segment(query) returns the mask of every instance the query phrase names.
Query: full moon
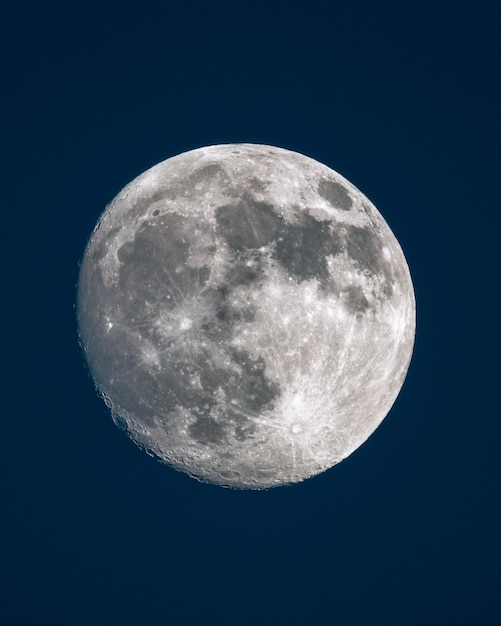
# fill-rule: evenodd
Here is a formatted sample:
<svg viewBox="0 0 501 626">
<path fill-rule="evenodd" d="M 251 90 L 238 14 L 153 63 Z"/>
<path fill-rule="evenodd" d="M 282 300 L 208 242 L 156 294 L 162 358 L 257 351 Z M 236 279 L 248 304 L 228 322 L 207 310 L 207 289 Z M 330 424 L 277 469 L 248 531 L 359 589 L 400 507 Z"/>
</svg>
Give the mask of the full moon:
<svg viewBox="0 0 501 626">
<path fill-rule="evenodd" d="M 136 444 L 160 460 L 200 480 L 234 488 L 261 489 L 302 481 L 334 466 L 360 446 L 384 419 L 401 389 L 411 358 L 415 332 L 415 298 L 409 270 L 399 243 L 375 206 L 344 177 L 313 159 L 285 149 L 257 144 L 230 144 L 199 148 L 166 160 L 143 173 L 124 188 L 104 211 L 89 241 L 80 268 L 77 308 L 79 338 L 92 376 L 113 417 Z"/>
</svg>

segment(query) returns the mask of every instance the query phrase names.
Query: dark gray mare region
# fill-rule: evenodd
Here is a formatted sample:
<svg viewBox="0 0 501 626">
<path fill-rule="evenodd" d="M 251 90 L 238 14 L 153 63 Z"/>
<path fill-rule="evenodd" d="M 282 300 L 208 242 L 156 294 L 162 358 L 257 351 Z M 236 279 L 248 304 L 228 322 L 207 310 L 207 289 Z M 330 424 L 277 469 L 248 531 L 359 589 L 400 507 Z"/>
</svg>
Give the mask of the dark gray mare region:
<svg viewBox="0 0 501 626">
<path fill-rule="evenodd" d="M 328 179 L 322 179 L 318 186 L 318 194 L 325 199 L 334 207 L 348 212 L 352 207 L 353 203 L 351 198 L 342 184 Z"/>
<path fill-rule="evenodd" d="M 322 291 L 339 294 L 345 292 L 345 304 L 349 310 L 357 314 L 365 311 L 370 305 L 359 286 L 341 290 L 328 270 L 328 257 L 346 252 L 360 271 L 383 278 L 383 290 L 385 295 L 391 295 L 394 278 L 390 266 L 384 257 L 380 237 L 370 228 L 363 228 L 344 223 L 337 225 L 333 219 L 319 220 L 306 211 L 301 213 L 297 223 L 287 223 L 274 209 L 272 205 L 254 200 L 248 194 L 234 203 L 220 207 L 215 211 L 219 230 L 234 253 L 234 264 L 227 278 L 230 284 L 244 283 L 249 284 L 262 278 L 259 269 L 249 269 L 248 257 L 252 255 L 253 262 L 252 267 L 259 268 L 261 264 L 260 260 L 265 253 L 259 249 L 270 244 L 271 255 L 289 275 L 299 282 L 316 278 Z M 347 210 L 351 207 L 351 199 L 340 185 L 331 181 L 321 181 L 322 193 L 331 201 Z"/>
<path fill-rule="evenodd" d="M 236 255 L 237 267 L 243 252 L 253 251 L 255 259 L 259 259 L 263 253 L 257 250 L 272 243 L 274 244 L 272 255 L 283 267 L 288 272 L 300 281 L 316 278 L 323 282 L 329 280 L 329 275 L 326 256 L 338 254 L 341 250 L 341 243 L 330 229 L 330 222 L 317 220 L 307 213 L 302 214 L 300 225 L 287 224 L 282 217 L 276 213 L 272 205 L 254 200 L 249 196 L 244 196 L 235 203 L 219 207 L 216 211 L 216 218 L 219 229 Z M 259 280 L 259 273 L 254 278 Z"/>
<path fill-rule="evenodd" d="M 192 439 L 209 446 L 223 443 L 230 435 L 240 440 L 253 436 L 254 427 L 250 416 L 258 415 L 271 406 L 280 393 L 280 388 L 267 377 L 263 359 L 254 359 L 244 350 L 237 350 L 230 346 L 236 325 L 253 319 L 254 311 L 251 306 L 237 307 L 230 301 L 233 286 L 253 281 L 262 273 L 261 259 L 251 251 L 243 250 L 239 261 L 230 266 L 220 285 L 208 288 L 207 284 L 210 272 L 209 267 L 192 268 L 188 263 L 190 248 L 197 234 L 192 221 L 174 213 L 160 217 L 153 216 L 144 221 L 133 240 L 123 244 L 118 250 L 119 267 L 118 284 L 109 288 L 103 301 L 114 303 L 114 319 L 124 321 L 106 329 L 106 314 L 96 317 L 96 329 L 101 336 L 104 348 L 93 369 L 98 380 L 108 377 L 100 387 L 109 395 L 118 414 L 125 409 L 146 424 L 164 420 L 164 426 L 169 429 L 169 415 L 183 409 L 188 410 L 195 419 L 189 428 Z M 194 327 L 183 331 L 176 328 L 168 335 L 155 322 L 156 313 L 174 317 L 187 301 L 192 305 L 199 299 L 201 315 L 194 314 Z M 145 363 L 142 349 L 153 345 L 160 362 Z M 221 350 L 229 364 L 222 366 Z M 109 380 L 110 371 L 115 375 Z"/>
</svg>

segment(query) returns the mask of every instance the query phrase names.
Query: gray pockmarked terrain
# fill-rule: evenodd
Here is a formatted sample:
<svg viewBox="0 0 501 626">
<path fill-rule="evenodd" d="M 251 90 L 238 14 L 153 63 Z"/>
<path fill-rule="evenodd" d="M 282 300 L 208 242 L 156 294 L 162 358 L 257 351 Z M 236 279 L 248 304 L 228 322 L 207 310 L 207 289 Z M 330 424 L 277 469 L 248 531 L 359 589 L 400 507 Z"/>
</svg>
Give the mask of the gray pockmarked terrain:
<svg viewBox="0 0 501 626">
<path fill-rule="evenodd" d="M 411 357 L 415 330 L 415 302 L 409 270 L 399 244 L 381 215 L 366 197 L 338 173 L 311 159 L 285 149 L 253 144 L 234 144 L 200 148 L 164 161 L 132 181 L 107 207 L 89 242 L 81 266 L 77 306 L 80 337 L 91 372 L 114 417 L 136 443 L 174 467 L 205 481 L 241 488 L 264 488 L 300 481 L 334 466 L 362 444 L 386 416 L 402 386 Z"/>
</svg>

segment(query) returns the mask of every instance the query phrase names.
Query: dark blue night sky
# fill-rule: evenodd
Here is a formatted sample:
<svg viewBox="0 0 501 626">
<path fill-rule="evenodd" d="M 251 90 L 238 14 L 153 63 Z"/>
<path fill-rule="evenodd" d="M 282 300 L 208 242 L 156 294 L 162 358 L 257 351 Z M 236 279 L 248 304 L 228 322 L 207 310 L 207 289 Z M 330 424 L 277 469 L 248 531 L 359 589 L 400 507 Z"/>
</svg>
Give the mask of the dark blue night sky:
<svg viewBox="0 0 501 626">
<path fill-rule="evenodd" d="M 1 474 L 0 624 L 7 626 L 88 626 L 141 624 L 239 626 L 311 625 L 487 625 L 500 623 L 500 549 L 499 272 L 500 86 L 500 10 L 498 2 L 324 2 L 101 1 L 9 2 L 1 9 L 3 204 L 4 357 Z M 79 258 L 101 211 L 126 182 L 159 161 L 198 146 L 230 142 L 267 143 L 304 153 L 341 172 L 375 203 L 402 244 L 413 276 L 419 313 L 415 352 L 404 388 L 385 422 L 363 446 L 339 466 L 302 484 L 263 492 L 234 491 L 201 484 L 158 463 L 138 449 L 116 428 L 87 374 L 77 340 L 74 306 Z"/>
</svg>

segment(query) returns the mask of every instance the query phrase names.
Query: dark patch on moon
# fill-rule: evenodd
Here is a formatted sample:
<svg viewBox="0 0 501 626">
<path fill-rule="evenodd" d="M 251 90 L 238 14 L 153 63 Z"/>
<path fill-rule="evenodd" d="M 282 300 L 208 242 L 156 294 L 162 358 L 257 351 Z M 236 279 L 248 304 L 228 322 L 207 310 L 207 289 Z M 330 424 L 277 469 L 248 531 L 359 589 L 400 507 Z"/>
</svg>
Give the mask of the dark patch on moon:
<svg viewBox="0 0 501 626">
<path fill-rule="evenodd" d="M 241 251 L 245 249 L 258 249 L 272 242 L 276 235 L 280 221 L 272 206 L 263 202 L 256 201 L 248 195 L 244 195 L 238 203 L 219 207 L 216 211 L 216 219 L 220 230 L 231 248 L 236 251 Z"/>
<path fill-rule="evenodd" d="M 363 289 L 359 286 L 352 286 L 345 292 L 344 303 L 345 307 L 351 312 L 356 315 L 363 314 L 370 306 L 370 305 L 366 297 L 365 297 Z"/>
<path fill-rule="evenodd" d="M 238 441 L 242 442 L 248 439 L 252 439 L 256 431 L 256 425 L 251 421 L 247 419 L 242 420 L 235 425 L 234 436 Z"/>
<path fill-rule="evenodd" d="M 393 277 L 391 267 L 383 255 L 382 247 L 380 239 L 369 229 L 349 225 L 345 227 L 347 232 L 346 237 L 346 246 L 347 252 L 350 257 L 360 269 L 374 275 L 384 276 L 383 290 L 386 296 L 392 295 L 393 287 Z"/>
<path fill-rule="evenodd" d="M 275 253 L 275 257 L 285 269 L 301 281 L 316 278 L 323 284 L 328 283 L 330 279 L 326 256 L 338 254 L 342 248 L 341 242 L 336 233 L 331 230 L 329 221 L 319 221 L 306 212 L 302 218 L 302 223 L 298 225 L 282 223 L 279 228 Z"/>
<path fill-rule="evenodd" d="M 182 216 L 173 213 L 164 216 L 162 220 L 145 221 L 132 241 L 126 242 L 119 248 L 117 253 L 120 264 L 118 286 L 124 300 L 124 315 L 133 315 L 143 310 L 145 302 L 160 302 L 174 309 L 180 297 L 180 287 L 184 285 L 184 290 L 189 290 L 191 285 L 196 285 L 199 290 L 207 281 L 210 271 L 208 267 L 192 268 L 186 262 L 189 256 L 190 243 L 193 236 L 193 226 Z"/>
<path fill-rule="evenodd" d="M 233 287 L 241 285 L 249 285 L 264 278 L 262 253 L 257 250 L 245 250 L 235 255 L 234 259 L 225 275 L 225 282 L 229 287 Z"/>
<path fill-rule="evenodd" d="M 237 308 L 231 305 L 230 301 L 226 301 L 217 308 L 216 317 L 222 322 L 229 324 L 236 322 L 250 322 L 254 320 L 256 312 L 255 307 L 251 306 L 241 307 Z"/>
<path fill-rule="evenodd" d="M 288 273 L 300 281 L 316 278 L 322 283 L 328 283 L 330 279 L 326 256 L 338 254 L 342 248 L 341 241 L 337 234 L 330 228 L 331 222 L 317 220 L 308 213 L 301 215 L 300 224 L 287 224 L 274 210 L 272 206 L 255 200 L 248 195 L 236 204 L 221 206 L 216 211 L 216 218 L 219 228 L 229 245 L 237 254 L 235 266 L 228 271 L 227 278 L 230 284 L 248 284 L 260 278 L 259 261 L 259 253 L 254 255 L 254 260 L 248 265 L 241 262 L 243 252 L 254 251 L 271 243 L 275 244 L 272 255 Z"/>
<path fill-rule="evenodd" d="M 249 285 L 262 277 L 262 272 L 254 266 L 250 266 L 244 263 L 239 263 L 237 260 L 227 273 L 226 277 L 229 285 L 233 286 L 244 285 Z"/>
<path fill-rule="evenodd" d="M 318 186 L 318 194 L 325 199 L 335 208 L 348 211 L 352 208 L 353 203 L 351 198 L 342 184 L 328 179 L 322 179 Z"/>
<path fill-rule="evenodd" d="M 267 408 L 280 393 L 280 387 L 266 377 L 266 370 L 264 361 L 261 356 L 257 360 L 253 360 L 249 354 L 244 350 L 234 350 L 231 351 L 232 361 L 238 364 L 241 370 L 234 382 L 230 381 L 228 390 L 228 394 L 235 399 L 242 408 L 247 411 L 258 413 Z"/>
<path fill-rule="evenodd" d="M 188 427 L 189 429 L 191 437 L 200 443 L 207 445 L 221 444 L 226 438 L 226 431 L 223 425 L 212 418 L 203 416 L 204 417 L 198 417 L 196 421 Z"/>
<path fill-rule="evenodd" d="M 280 394 L 280 388 L 267 378 L 263 358 L 253 360 L 245 350 L 225 349 L 231 361 L 237 368 L 222 369 L 209 361 L 197 362 L 198 372 L 201 386 L 198 410 L 194 405 L 190 395 L 178 398 L 179 403 L 199 415 L 196 421 L 190 428 L 190 432 L 197 441 L 206 445 L 217 445 L 225 440 L 230 430 L 239 441 L 252 437 L 256 428 L 249 416 L 261 413 L 264 409 L 272 407 L 274 401 Z M 216 400 L 214 389 L 223 394 L 224 400 Z M 209 410 L 219 418 L 207 417 Z"/>
<path fill-rule="evenodd" d="M 183 188 L 197 185 L 201 183 L 206 184 L 211 182 L 214 178 L 220 174 L 223 170 L 220 164 L 214 163 L 209 163 L 196 170 L 186 178 L 183 182 Z"/>
<path fill-rule="evenodd" d="M 269 187 L 269 183 L 260 179 L 253 177 L 248 183 L 249 188 L 256 192 L 264 192 Z"/>
</svg>

